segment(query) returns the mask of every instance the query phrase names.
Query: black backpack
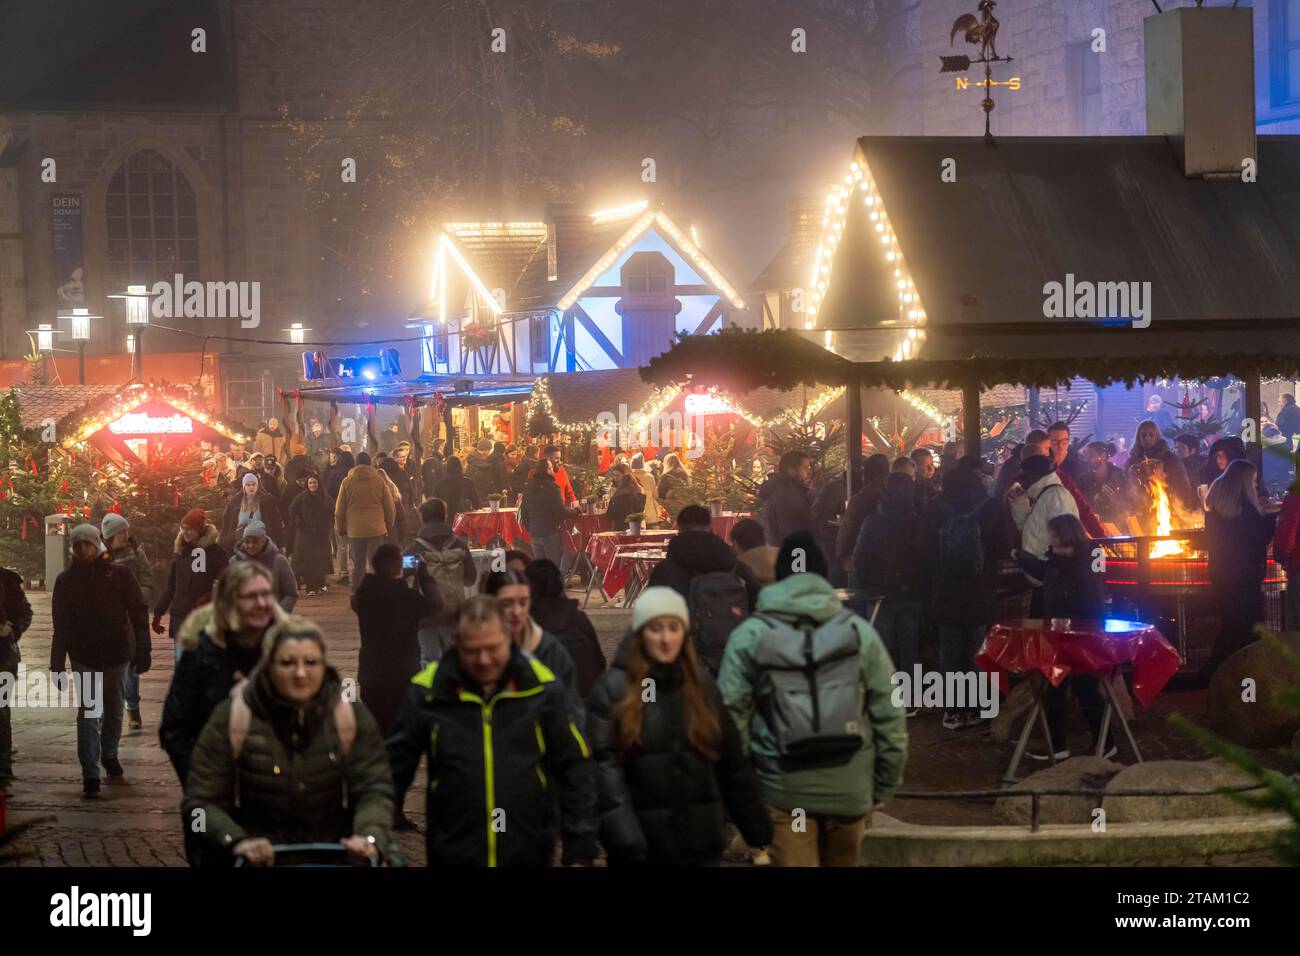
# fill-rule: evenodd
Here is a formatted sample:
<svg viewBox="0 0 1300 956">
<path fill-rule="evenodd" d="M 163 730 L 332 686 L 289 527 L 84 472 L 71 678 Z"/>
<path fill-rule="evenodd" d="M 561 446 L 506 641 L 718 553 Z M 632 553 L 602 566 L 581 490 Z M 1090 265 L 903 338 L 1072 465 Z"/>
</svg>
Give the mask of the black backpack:
<svg viewBox="0 0 1300 956">
<path fill-rule="evenodd" d="M 981 528 L 978 518 L 979 506 L 975 511 L 966 514 L 951 511 L 941 524 L 938 537 L 938 561 L 940 571 L 943 577 L 966 578 L 979 576 L 984 571 L 984 553 Z"/>
<path fill-rule="evenodd" d="M 749 592 L 743 580 L 735 572 L 717 571 L 697 575 L 691 580 L 687 601 L 693 626 L 697 652 L 710 673 L 716 677 L 720 666 L 727 641 L 733 629 L 749 614 Z"/>
</svg>

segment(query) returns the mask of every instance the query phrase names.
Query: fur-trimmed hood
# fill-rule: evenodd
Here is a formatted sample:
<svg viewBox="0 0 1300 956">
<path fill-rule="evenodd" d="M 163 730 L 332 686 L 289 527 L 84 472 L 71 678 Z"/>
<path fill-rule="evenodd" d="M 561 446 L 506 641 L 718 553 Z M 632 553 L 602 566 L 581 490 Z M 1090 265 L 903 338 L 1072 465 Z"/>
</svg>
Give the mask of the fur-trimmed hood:
<svg viewBox="0 0 1300 956">
<path fill-rule="evenodd" d="M 209 522 L 200 536 L 192 545 L 187 545 L 190 549 L 198 547 L 208 548 L 216 544 L 219 536 L 219 531 L 216 526 Z M 174 543 L 174 553 L 178 555 L 187 547 L 183 535 L 183 529 L 178 530 Z"/>
<path fill-rule="evenodd" d="M 201 637 L 205 635 L 216 647 L 226 649 L 226 628 L 217 626 L 214 617 L 215 603 L 209 602 L 191 613 L 182 624 L 178 637 L 184 652 L 192 652 L 197 648 Z M 305 624 L 305 620 L 289 614 L 275 604 L 273 608 L 273 620 L 263 639 L 263 650 L 270 647 L 278 630 L 288 624 L 295 622 Z"/>
</svg>

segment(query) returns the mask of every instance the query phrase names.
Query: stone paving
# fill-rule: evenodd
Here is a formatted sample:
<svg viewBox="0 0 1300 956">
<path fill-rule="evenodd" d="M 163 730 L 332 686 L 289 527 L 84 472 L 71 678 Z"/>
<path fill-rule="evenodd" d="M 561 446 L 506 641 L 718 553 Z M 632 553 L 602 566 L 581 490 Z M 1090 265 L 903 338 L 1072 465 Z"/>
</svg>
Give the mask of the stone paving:
<svg viewBox="0 0 1300 956">
<path fill-rule="evenodd" d="M 38 855 L 22 865 L 123 866 L 184 865 L 179 813 L 180 787 L 157 738 L 158 721 L 173 669 L 172 645 L 164 638 L 155 638 L 152 669 L 140 680 L 144 732 L 123 735 L 120 757 L 127 774 L 123 783 L 105 784 L 98 799 L 84 800 L 76 754 L 75 709 L 21 708 L 14 711 L 15 795 L 7 808 L 11 824 L 45 815 L 56 819 L 34 826 L 22 843 Z M 955 732 L 942 730 L 939 714 L 925 712 L 909 721 L 910 751 L 903 789 L 925 791 L 997 788 L 1013 744 L 995 740 L 990 731 L 976 728 Z M 1168 691 L 1132 724 L 1147 759 L 1202 759 L 1207 755 L 1167 727 L 1167 716 L 1176 709 L 1194 718 L 1203 711 L 1203 691 Z M 329 661 L 346 677 L 356 673 L 359 638 L 344 588 L 335 588 L 315 597 L 301 596 L 296 611 L 319 623 L 327 636 Z M 929 801 L 895 800 L 886 812 L 909 823 L 968 824 L 992 823 L 992 801 Z M 24 663 L 33 668 L 47 666 L 51 634 L 48 595 L 31 593 L 35 621 L 22 641 Z M 593 602 L 589 611 L 607 657 L 611 657 L 630 620 L 630 611 Z M 423 827 L 423 768 L 407 796 L 405 810 Z M 400 844 L 413 865 L 425 861 L 422 833 L 399 833 Z M 1076 727 L 1075 746 L 1086 743 Z"/>
</svg>

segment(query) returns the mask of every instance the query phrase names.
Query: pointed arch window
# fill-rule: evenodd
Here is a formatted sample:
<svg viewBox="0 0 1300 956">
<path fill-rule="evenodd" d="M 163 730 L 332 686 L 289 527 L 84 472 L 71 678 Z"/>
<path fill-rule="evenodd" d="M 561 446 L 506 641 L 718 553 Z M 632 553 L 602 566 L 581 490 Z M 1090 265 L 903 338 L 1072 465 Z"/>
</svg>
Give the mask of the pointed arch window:
<svg viewBox="0 0 1300 956">
<path fill-rule="evenodd" d="M 184 175 L 172 161 L 154 149 L 141 149 L 131 154 L 115 172 L 108 188 L 106 206 L 110 279 L 113 287 L 119 289 L 133 283 L 149 283 L 181 273 L 188 279 L 200 279 L 197 201 L 193 189 Z"/>
</svg>

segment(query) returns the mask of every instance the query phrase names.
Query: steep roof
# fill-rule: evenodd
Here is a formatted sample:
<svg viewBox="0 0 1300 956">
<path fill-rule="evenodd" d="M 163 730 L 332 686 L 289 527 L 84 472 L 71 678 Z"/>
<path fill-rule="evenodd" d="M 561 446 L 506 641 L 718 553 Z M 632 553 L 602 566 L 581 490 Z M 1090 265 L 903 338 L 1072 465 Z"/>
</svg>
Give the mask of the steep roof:
<svg viewBox="0 0 1300 956">
<path fill-rule="evenodd" d="M 785 292 L 805 285 L 809 282 L 812 259 L 821 235 L 824 213 L 816 204 L 807 201 L 798 203 L 790 212 L 790 234 L 786 242 L 751 285 L 754 292 Z"/>
<path fill-rule="evenodd" d="M 66 417 L 85 408 L 92 402 L 112 395 L 122 390 L 121 386 L 108 384 L 77 385 L 47 385 L 17 384 L 11 388 L 19 398 L 19 416 L 23 428 L 39 428 L 48 419 L 58 423 Z"/>
</svg>

